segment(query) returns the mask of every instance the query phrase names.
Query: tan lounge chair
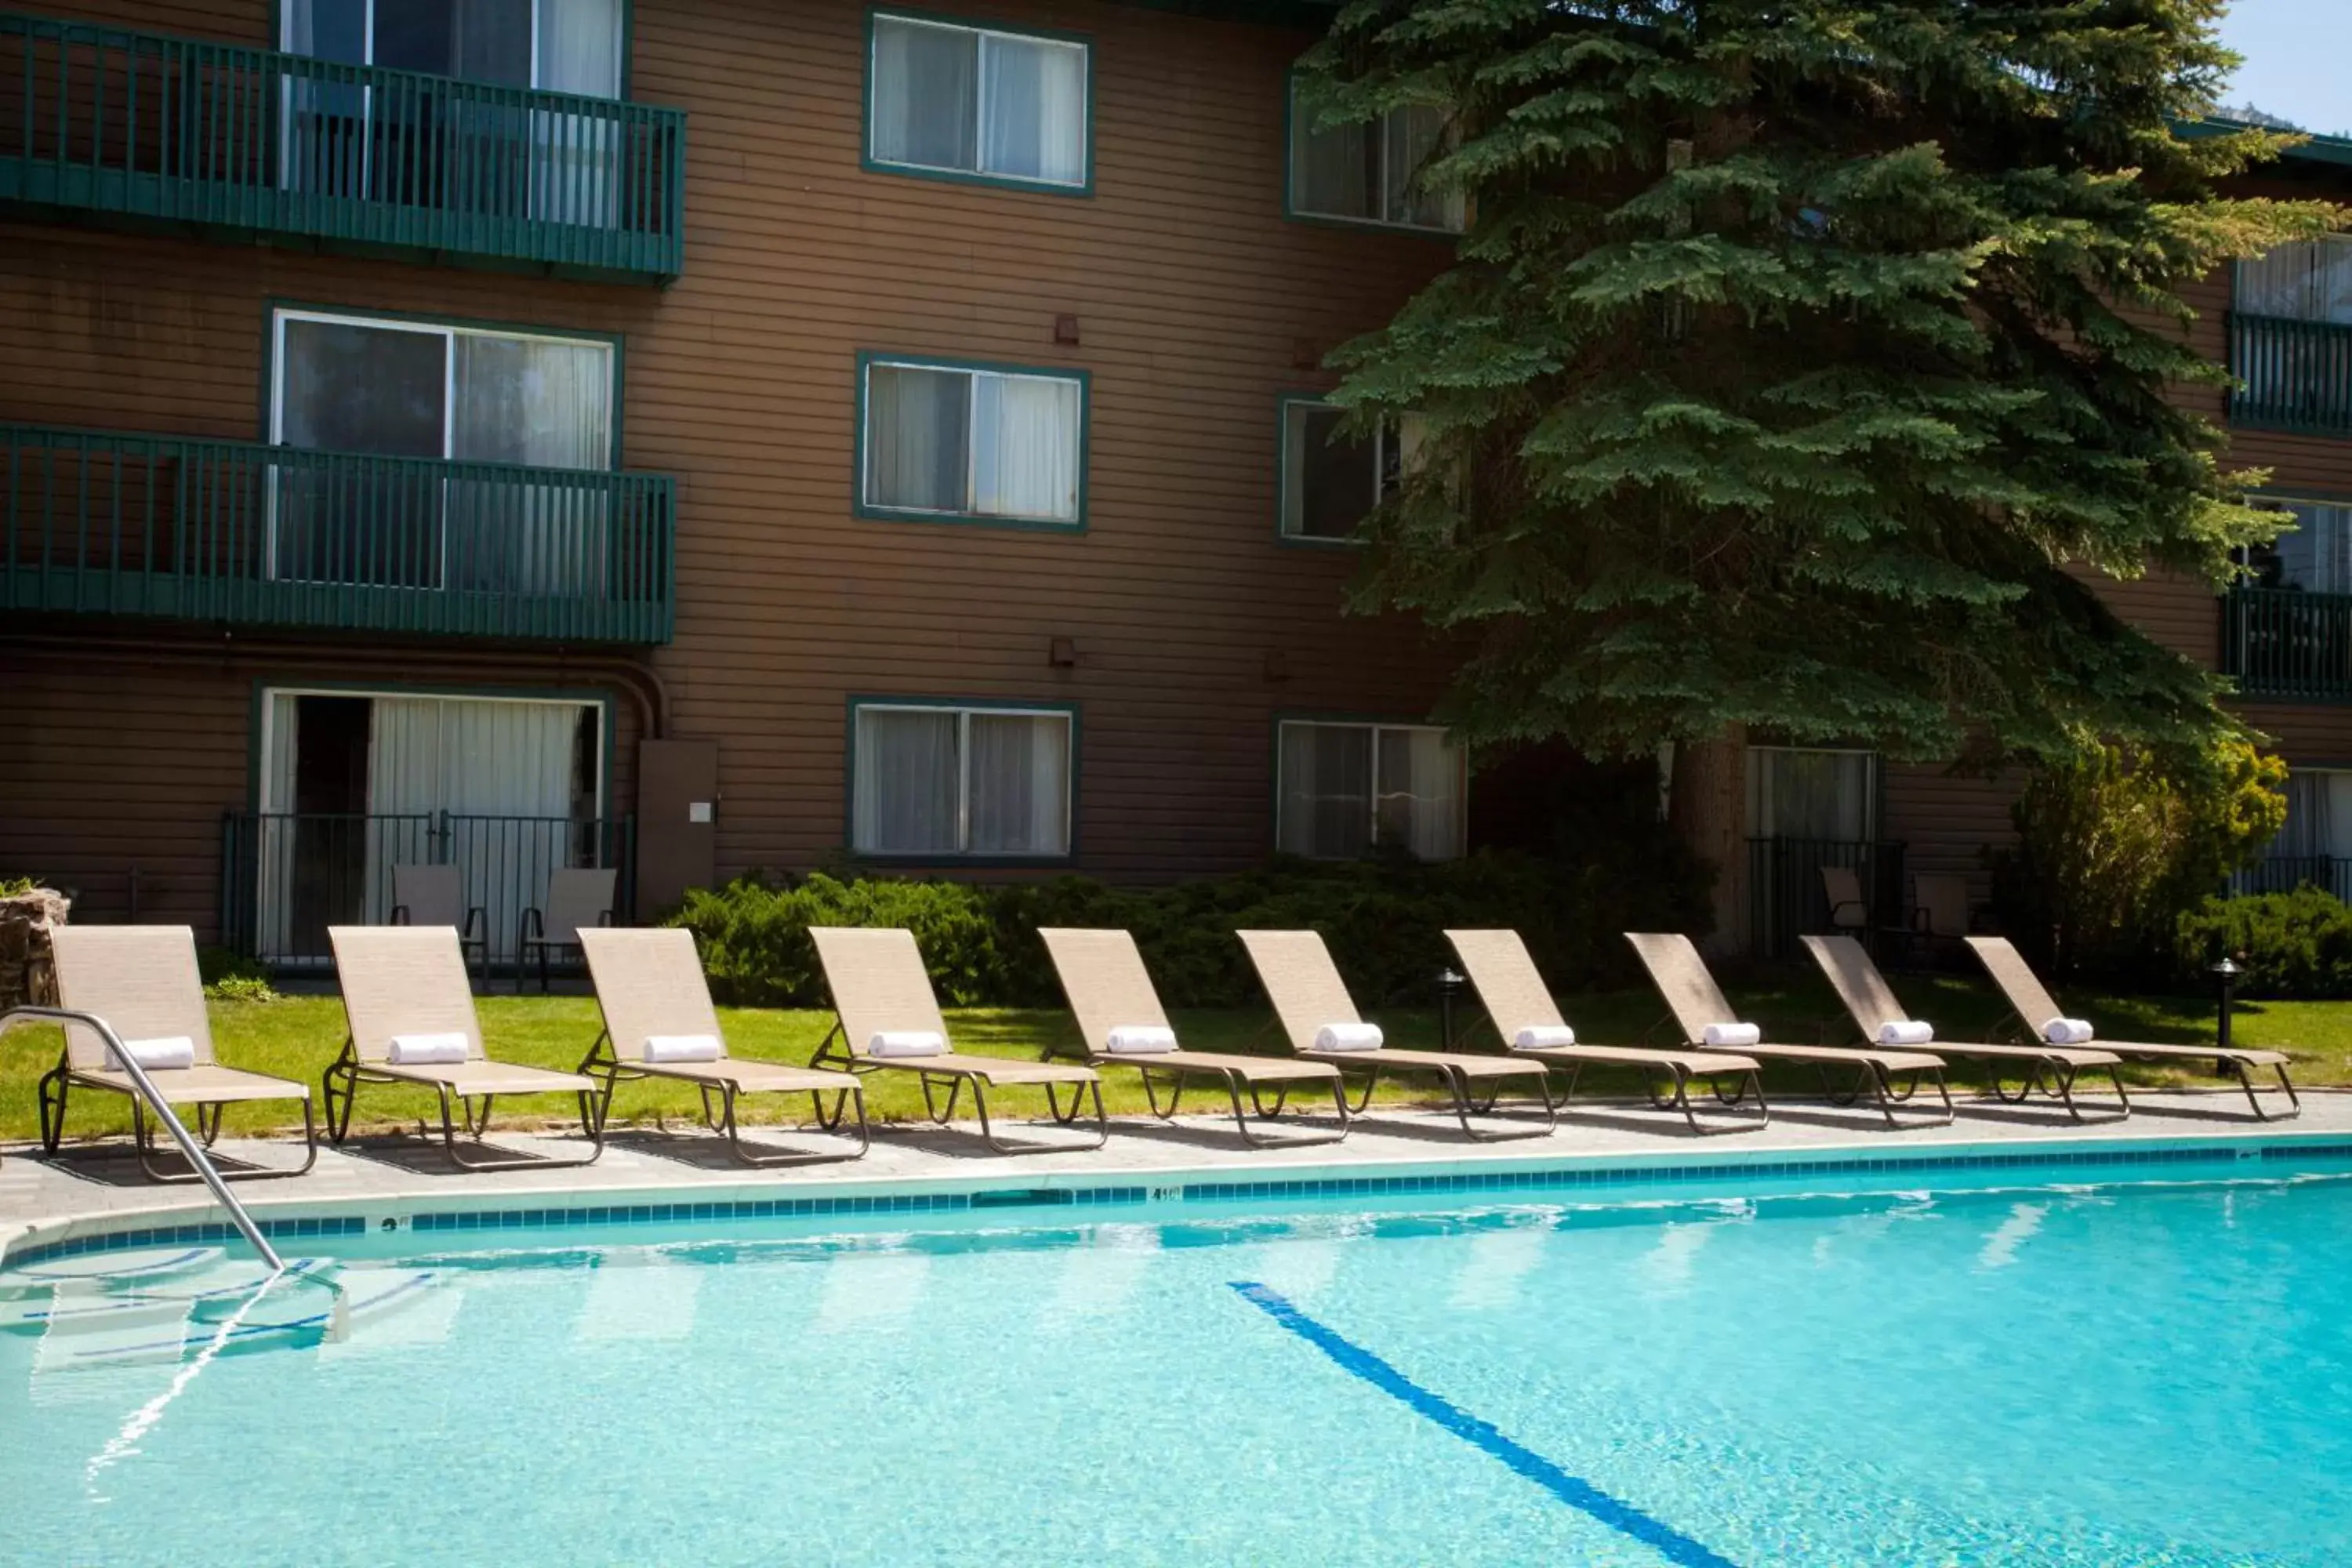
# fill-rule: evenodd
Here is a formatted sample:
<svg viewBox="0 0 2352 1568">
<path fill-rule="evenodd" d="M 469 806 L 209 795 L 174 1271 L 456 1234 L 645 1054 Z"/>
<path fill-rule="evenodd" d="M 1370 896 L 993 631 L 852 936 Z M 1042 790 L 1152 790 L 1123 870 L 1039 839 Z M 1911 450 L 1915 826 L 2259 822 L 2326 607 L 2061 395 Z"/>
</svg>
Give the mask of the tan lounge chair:
<svg viewBox="0 0 2352 1568">
<path fill-rule="evenodd" d="M 1759 1063 L 1740 1054 L 1704 1049 L 1664 1050 L 1577 1044 L 1566 1047 L 1518 1048 L 1514 1044 L 1523 1029 L 1563 1027 L 1564 1021 L 1521 937 L 1513 930 L 1446 931 L 1499 1038 L 1517 1055 L 1566 1070 L 1567 1085 L 1559 1103 L 1569 1104 L 1581 1067 L 1595 1064 L 1641 1068 L 1651 1083 L 1650 1100 L 1658 1110 L 1680 1110 L 1694 1132 L 1707 1133 L 1756 1130 L 1769 1123 L 1769 1108 L 1761 1089 Z M 1752 1095 L 1758 1113 L 1720 1124 L 1702 1123 L 1691 1104 L 1688 1087 L 1693 1077 L 1714 1080 L 1717 1099 L 1736 1107 Z M 1744 1079 L 1737 1095 L 1723 1094 L 1722 1082 Z M 1661 1096 L 1655 1086 L 1659 1078 L 1670 1079 L 1674 1093 Z"/>
<path fill-rule="evenodd" d="M 1113 1053 L 1107 1045 L 1115 1030 L 1144 1027 L 1168 1028 L 1168 1020 L 1130 933 L 1116 930 L 1040 929 L 1043 938 L 1078 1025 L 1084 1058 L 1092 1067 L 1132 1067 L 1139 1071 L 1153 1114 L 1164 1121 L 1174 1118 L 1185 1079 L 1202 1079 L 1220 1082 L 1227 1089 L 1236 1128 L 1244 1141 L 1256 1148 L 1342 1142 L 1349 1131 L 1343 1078 L 1337 1067 L 1296 1058 L 1197 1052 L 1180 1048 L 1145 1053 Z M 1338 1132 L 1323 1136 L 1267 1138 L 1253 1131 L 1243 1105 L 1243 1089 L 1248 1089 L 1251 1112 L 1265 1120 L 1280 1114 L 1293 1087 L 1328 1087 L 1339 1116 Z M 1155 1075 L 1165 1077 L 1171 1097 L 1164 1111 L 1157 1100 Z M 1259 1094 L 1265 1085 L 1276 1085 L 1278 1099 L 1270 1111 Z"/>
<path fill-rule="evenodd" d="M 349 1027 L 346 1043 L 323 1079 L 330 1136 L 339 1144 L 348 1134 L 360 1084 L 404 1084 L 432 1089 L 439 1097 L 443 1143 L 452 1162 L 464 1170 L 549 1169 L 593 1163 L 603 1152 L 603 1124 L 596 1109 L 597 1083 L 585 1076 L 496 1061 L 486 1058 L 457 931 L 449 927 L 335 926 L 329 929 Z M 467 1131 L 478 1142 L 487 1131 L 495 1096 L 546 1092 L 576 1093 L 592 1152 L 578 1161 L 551 1161 L 532 1156 L 479 1159 L 462 1153 L 453 1128 L 453 1100 L 463 1111 Z M 464 1037 L 464 1061 L 398 1064 L 390 1060 L 394 1037 L 452 1034 Z"/>
<path fill-rule="evenodd" d="M 813 1067 L 835 1060 L 853 1073 L 886 1069 L 917 1072 L 932 1121 L 943 1126 L 951 1119 L 964 1086 L 971 1085 L 984 1142 L 995 1152 L 1010 1154 L 1099 1147 L 1108 1140 L 1108 1122 L 1097 1074 L 1088 1067 L 1013 1061 L 997 1058 L 942 1052 L 918 1056 L 875 1056 L 867 1048 L 878 1035 L 893 1032 L 928 1034 L 948 1043 L 949 1036 L 914 937 L 903 929 L 810 928 L 836 1010 L 836 1021 L 813 1058 Z M 1054 1121 L 1066 1126 L 1077 1121 L 1090 1089 L 1098 1130 L 1093 1144 L 1011 1143 L 997 1138 L 990 1120 L 986 1090 L 1000 1085 L 1043 1086 Z M 1056 1091 L 1065 1085 L 1074 1090 L 1068 1110 L 1062 1110 Z M 939 1086 L 950 1090 L 943 1109 L 934 1098 Z"/>
<path fill-rule="evenodd" d="M 579 952 L 581 931 L 614 926 L 617 871 L 609 868 L 555 868 L 550 875 L 545 908 L 532 907 L 522 911 L 518 941 L 515 988 L 518 995 L 522 992 L 524 969 L 535 955 L 543 994 L 550 989 L 550 954 Z"/>
<path fill-rule="evenodd" d="M 2300 1115 L 2300 1100 L 2286 1070 L 2290 1058 L 2285 1053 L 2272 1049 L 2109 1041 L 2095 1037 L 2086 1044 L 2129 1060 L 2160 1061 L 2179 1065 L 2212 1062 L 2221 1076 L 2233 1076 L 2258 1120 L 2291 1120 Z M 2052 1019 L 2066 1016 L 2024 959 L 2006 938 L 1971 936 L 1966 940 L 2013 1011 L 2012 1016 L 2021 1032 L 2037 1036 Z M 2272 1068 L 2282 1090 L 2291 1108 L 2282 1113 L 2266 1110 L 2254 1083 L 2252 1068 Z"/>
<path fill-rule="evenodd" d="M 51 931 L 56 981 L 61 1006 L 102 1017 L 125 1043 L 185 1037 L 192 1044 L 194 1061 L 188 1068 L 149 1068 L 148 1076 L 166 1105 L 194 1104 L 198 1134 L 207 1147 L 218 1137 L 223 1108 L 233 1101 L 299 1100 L 305 1121 L 306 1158 L 298 1169 L 223 1171 L 227 1179 L 259 1179 L 302 1174 L 316 1163 L 317 1142 L 310 1094 L 304 1083 L 226 1067 L 215 1060 L 193 932 L 187 926 L 67 926 Z M 173 1173 L 157 1166 L 145 1102 L 128 1073 L 112 1064 L 103 1040 L 87 1026 L 68 1025 L 59 1063 L 40 1079 L 37 1093 L 43 1150 L 53 1156 L 61 1145 L 68 1092 L 77 1088 L 125 1095 L 131 1100 L 135 1147 L 141 1170 L 152 1182 L 178 1184 L 202 1179 L 195 1172 Z"/>
<path fill-rule="evenodd" d="M 1910 1100 L 1922 1075 L 1930 1078 L 1938 1090 L 1945 1114 L 1932 1125 L 1949 1124 L 1955 1114 L 1940 1057 L 1925 1051 L 1875 1047 L 1853 1049 L 1763 1043 L 1738 1047 L 1739 1054 L 1765 1062 L 1777 1061 L 1813 1065 L 1820 1072 L 1827 1099 L 1841 1107 L 1857 1104 L 1867 1092 L 1891 1128 L 1904 1125 L 1893 1108 Z M 1691 1046 L 1703 1042 L 1709 1024 L 1740 1022 L 1688 938 L 1678 933 L 1626 933 L 1670 1011 L 1671 1020 Z M 1841 1088 L 1831 1073 L 1841 1066 L 1853 1070 L 1853 1087 Z M 1910 1081 L 1898 1092 L 1892 1080 L 1902 1074 Z"/>
<path fill-rule="evenodd" d="M 761 1167 L 825 1163 L 860 1158 L 868 1151 L 868 1134 L 860 1080 L 852 1074 L 730 1057 L 728 1053 L 691 932 L 677 929 L 635 930 L 583 929 L 579 936 L 605 1026 L 580 1069 L 605 1085 L 596 1120 L 606 1121 L 618 1082 L 664 1078 L 691 1084 L 700 1092 L 706 1125 L 726 1135 L 730 1152 L 747 1165 Z M 743 1093 L 808 1093 L 820 1128 L 834 1132 L 853 1106 L 856 1111 L 856 1147 L 845 1152 L 755 1152 L 740 1141 L 736 1103 Z M 657 1062 L 646 1059 L 653 1038 L 705 1037 L 718 1043 L 718 1059 Z M 830 1116 L 824 1107 L 827 1093 L 835 1097 Z"/>
<path fill-rule="evenodd" d="M 461 951 L 478 962 L 484 980 L 488 978 L 488 944 L 487 914 L 484 907 L 466 905 L 461 869 L 455 865 L 394 864 L 392 872 L 394 901 L 388 914 L 390 924 L 414 926 L 451 926 L 458 931 Z"/>
<path fill-rule="evenodd" d="M 2099 1047 L 1949 1042 L 1936 1040 L 1933 1050 L 1946 1058 L 1960 1058 L 1984 1062 L 1994 1098 L 2008 1103 L 2024 1103 L 2039 1087 L 2061 1100 L 2075 1121 L 2086 1120 L 2071 1093 L 2078 1074 L 2085 1069 L 2106 1069 L 2121 1107 L 2114 1121 L 2130 1116 L 2129 1100 L 2117 1072 L 2120 1059 L 2114 1052 Z M 1852 937 L 1807 935 L 1801 939 L 1865 1041 L 1877 1041 L 1885 1025 L 1907 1021 L 1907 1016 L 1869 955 Z M 2003 1089 L 2000 1067 L 2006 1061 L 2028 1069 L 2023 1084 L 2013 1097 Z"/>
<path fill-rule="evenodd" d="M 1556 1128 L 1557 1111 L 1549 1091 L 1549 1066 L 1514 1055 L 1402 1050 L 1389 1047 L 1328 1052 L 1317 1049 L 1318 1035 L 1326 1026 L 1363 1022 L 1318 931 L 1238 931 L 1295 1054 L 1303 1060 L 1328 1063 L 1345 1073 L 1362 1074 L 1363 1093 L 1349 1112 L 1360 1115 L 1369 1103 L 1381 1074 L 1437 1079 L 1445 1085 L 1465 1136 L 1481 1142 L 1547 1135 Z M 1481 1131 L 1471 1121 L 1471 1115 L 1492 1116 L 1500 1090 L 1491 1087 L 1484 1104 L 1477 1100 L 1473 1085 L 1495 1085 L 1530 1078 L 1542 1108 L 1542 1125 L 1507 1131 Z"/>
</svg>

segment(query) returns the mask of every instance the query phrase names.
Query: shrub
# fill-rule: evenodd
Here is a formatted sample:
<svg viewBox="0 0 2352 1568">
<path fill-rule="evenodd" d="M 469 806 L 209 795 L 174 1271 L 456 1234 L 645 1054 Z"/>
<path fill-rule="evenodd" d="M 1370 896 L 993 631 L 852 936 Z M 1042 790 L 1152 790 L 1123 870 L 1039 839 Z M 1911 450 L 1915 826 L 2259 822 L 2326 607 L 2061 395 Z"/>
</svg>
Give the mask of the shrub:
<svg viewBox="0 0 2352 1568">
<path fill-rule="evenodd" d="M 2203 752 L 2164 756 L 2111 746 L 2092 746 L 2074 762 L 2050 765 L 2032 778 L 2011 812 L 2019 839 L 2014 848 L 1990 852 L 1995 912 L 2031 958 L 2062 978 L 2087 971 L 2119 980 L 2147 982 L 2167 966 L 2179 917 L 2214 891 L 2230 873 L 2252 861 L 2284 822 L 2284 765 L 2243 742 L 2230 739 Z"/>
<path fill-rule="evenodd" d="M 283 999 L 268 980 L 244 975 L 229 975 L 205 986 L 205 994 L 210 999 L 263 1004 L 276 1003 Z"/>
<path fill-rule="evenodd" d="M 2230 899 L 2212 897 L 2180 919 L 2174 950 L 2186 979 L 2200 989 L 2210 982 L 2205 968 L 2226 954 L 2248 970 L 2240 990 L 2251 998 L 2337 999 L 2352 994 L 2352 908 L 2328 893 L 2306 885 L 2292 892 Z"/>
<path fill-rule="evenodd" d="M 197 954 L 199 973 L 204 985 L 209 989 L 229 981 L 258 981 L 266 984 L 269 979 L 269 969 L 261 961 L 226 947 L 201 947 Z"/>
<path fill-rule="evenodd" d="M 1704 875 L 1664 834 L 1623 836 L 1616 848 L 1573 862 L 1521 854 L 1482 853 L 1458 861 L 1424 865 L 1397 853 L 1337 865 L 1281 858 L 1247 873 L 1148 889 L 1118 889 L 1085 878 L 989 885 L 816 874 L 782 885 L 758 876 L 691 895 L 669 923 L 694 931 L 716 994 L 737 1005 L 815 1006 L 826 1000 L 805 930 L 812 925 L 904 926 L 914 932 L 944 1005 L 1060 1005 L 1061 994 L 1037 931 L 1042 926 L 1114 927 L 1133 931 L 1162 998 L 1173 1007 L 1256 1005 L 1262 994 L 1234 930 L 1312 928 L 1322 931 L 1359 1000 L 1368 1005 L 1427 1001 L 1452 954 L 1441 933 L 1446 927 L 1508 927 L 1522 931 L 1543 971 L 1562 991 L 1631 981 L 1632 955 L 1620 932 L 1638 929 L 1694 930 L 1704 919 Z"/>
<path fill-rule="evenodd" d="M 9 898 L 17 897 L 33 892 L 36 889 L 43 885 L 39 878 L 35 876 L 9 877 L 0 876 L 0 898 Z"/>
</svg>

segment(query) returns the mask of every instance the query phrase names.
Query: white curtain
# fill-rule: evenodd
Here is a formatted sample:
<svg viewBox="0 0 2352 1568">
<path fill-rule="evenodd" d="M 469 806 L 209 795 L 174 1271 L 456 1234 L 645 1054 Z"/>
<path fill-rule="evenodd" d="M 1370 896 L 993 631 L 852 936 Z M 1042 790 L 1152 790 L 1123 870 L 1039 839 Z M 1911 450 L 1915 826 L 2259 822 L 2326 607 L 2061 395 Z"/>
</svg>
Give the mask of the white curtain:
<svg viewBox="0 0 2352 1568">
<path fill-rule="evenodd" d="M 981 374 L 975 378 L 972 406 L 973 510 L 982 515 L 1074 521 L 1078 514 L 1080 394 L 1076 382 L 1040 377 Z"/>
<path fill-rule="evenodd" d="M 974 713 L 970 717 L 969 807 L 969 848 L 971 853 L 1062 856 L 1068 853 L 1069 721 L 1060 717 Z"/>
<path fill-rule="evenodd" d="M 2352 858 L 2352 771 L 2295 769 L 2291 772 L 2286 784 L 2287 814 L 2284 825 L 2265 851 L 2271 858 Z"/>
<path fill-rule="evenodd" d="M 900 854 L 952 853 L 957 849 L 960 770 L 958 714 L 948 712 L 866 707 L 856 711 L 852 844 L 859 852 Z"/>
<path fill-rule="evenodd" d="M 970 507 L 969 426 L 973 379 L 969 373 L 875 364 L 867 372 L 865 495 L 868 505 L 937 511 L 962 511 Z"/>
<path fill-rule="evenodd" d="M 1463 851 L 1462 761 L 1444 732 L 1426 729 L 1381 729 L 1377 739 L 1379 782 L 1377 817 L 1380 839 L 1402 846 L 1419 859 L 1438 860 L 1458 858 Z"/>
<path fill-rule="evenodd" d="M 550 110 L 533 110 L 531 216 L 546 221 L 608 227 L 616 220 L 624 146 L 618 123 L 609 117 Z M 621 0 L 537 0 L 538 48 L 534 84 L 541 89 L 605 99 L 619 97 L 622 59 Z"/>
<path fill-rule="evenodd" d="M 2352 241 L 2327 239 L 2280 246 L 2263 256 L 2239 263 L 2233 301 L 2236 309 L 2249 314 L 2352 324 Z"/>
<path fill-rule="evenodd" d="M 1319 858 L 1342 858 L 1362 855 L 1372 840 L 1372 730 L 1367 726 L 1284 722 L 1279 736 L 1280 795 L 1277 815 L 1276 847 L 1286 853 Z"/>
<path fill-rule="evenodd" d="M 1458 193 L 1429 193 L 1416 184 L 1415 177 L 1443 145 L 1445 121 L 1440 110 L 1423 107 L 1409 107 L 1390 111 L 1381 126 L 1385 142 L 1385 215 L 1390 221 L 1430 228 L 1460 229 L 1465 205 Z"/>
<path fill-rule="evenodd" d="M 870 146 L 876 161 L 943 169 L 973 170 L 978 167 L 978 35 L 966 30 L 877 16 L 873 23 L 874 56 L 870 68 L 871 114 Z"/>
<path fill-rule="evenodd" d="M 293 889 L 297 835 L 291 816 L 296 808 L 296 771 L 299 753 L 299 697 L 275 690 L 268 695 L 266 717 L 267 733 L 256 843 L 257 888 L 257 907 L 258 952 L 267 959 L 289 954 L 293 945 Z"/>
<path fill-rule="evenodd" d="M 1753 837 L 1866 843 L 1874 839 L 1874 756 L 1865 752 L 1776 748 L 1750 748 L 1747 757 L 1749 832 Z"/>
<path fill-rule="evenodd" d="M 1292 205 L 1297 212 L 1340 217 L 1374 218 L 1380 216 L 1376 125 L 1350 124 L 1318 129 L 1314 123 L 1315 111 L 1298 100 L 1294 90 L 1291 110 L 1292 142 Z"/>
<path fill-rule="evenodd" d="M 452 422 L 452 456 L 459 460 L 587 470 L 608 469 L 612 452 L 612 352 L 607 345 L 460 333 L 455 339 L 457 392 Z M 594 485 L 553 483 L 526 486 L 455 481 L 452 486 L 448 575 L 457 587 L 527 594 L 599 595 L 604 587 L 609 526 L 606 491 Z"/>
<path fill-rule="evenodd" d="M 1086 176 L 1087 51 L 1080 46 L 988 35 L 982 38 L 981 65 L 985 122 L 982 129 L 982 169 L 991 174 L 1073 184 L 1083 184 Z"/>
</svg>

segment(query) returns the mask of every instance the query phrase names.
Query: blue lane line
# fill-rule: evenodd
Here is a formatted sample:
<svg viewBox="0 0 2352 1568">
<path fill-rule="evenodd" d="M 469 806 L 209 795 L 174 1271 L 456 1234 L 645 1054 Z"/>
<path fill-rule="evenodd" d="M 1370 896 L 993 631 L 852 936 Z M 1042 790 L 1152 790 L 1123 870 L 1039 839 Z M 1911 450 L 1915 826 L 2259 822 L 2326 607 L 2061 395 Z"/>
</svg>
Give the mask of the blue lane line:
<svg viewBox="0 0 2352 1568">
<path fill-rule="evenodd" d="M 1727 1558 L 1565 1470 L 1512 1439 L 1490 1423 L 1467 1413 L 1411 1380 L 1394 1367 L 1305 1313 L 1281 1294 L 1256 1281 L 1232 1281 L 1231 1288 L 1284 1328 L 1316 1347 L 1344 1370 L 1376 1387 L 1592 1518 L 1651 1547 L 1682 1568 L 1738 1568 Z"/>
</svg>

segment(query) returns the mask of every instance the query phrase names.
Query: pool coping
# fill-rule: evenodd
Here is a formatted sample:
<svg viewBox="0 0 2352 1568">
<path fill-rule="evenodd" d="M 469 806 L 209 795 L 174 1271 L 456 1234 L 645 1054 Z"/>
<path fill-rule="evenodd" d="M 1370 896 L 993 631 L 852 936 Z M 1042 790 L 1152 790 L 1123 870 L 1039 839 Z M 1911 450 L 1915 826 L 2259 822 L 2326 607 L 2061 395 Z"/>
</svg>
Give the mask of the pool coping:
<svg viewBox="0 0 2352 1568">
<path fill-rule="evenodd" d="M 1688 1148 L 1400 1160 L 1332 1157 L 1258 1173 L 1192 1160 L 1101 1172 L 989 1170 L 879 1177 L 802 1172 L 788 1187 L 771 1181 L 656 1183 L 590 1189 L 552 1184 L 467 1192 L 442 1176 L 369 1194 L 275 1199 L 258 1191 L 246 1197 L 249 1212 L 272 1239 L 329 1238 L 381 1231 L 476 1237 L 489 1232 L 758 1219 L 1157 1205 L 1312 1198 L 1535 1194 L 1757 1178 L 2037 1169 L 2053 1171 L 2238 1164 L 2352 1156 L 2352 1133 L 2341 1129 L 2268 1129 L 2197 1133 L 1990 1139 L 1895 1149 L 1872 1142 L 1711 1149 L 1700 1159 Z M 0 1224 L 0 1270 L 93 1251 L 230 1242 L 236 1233 L 202 1189 L 159 1194 L 155 1205 L 95 1208 Z"/>
</svg>

